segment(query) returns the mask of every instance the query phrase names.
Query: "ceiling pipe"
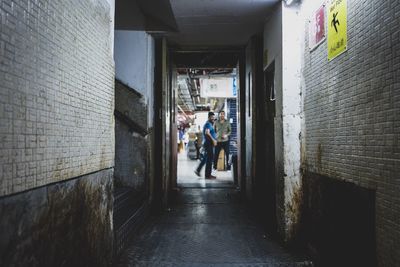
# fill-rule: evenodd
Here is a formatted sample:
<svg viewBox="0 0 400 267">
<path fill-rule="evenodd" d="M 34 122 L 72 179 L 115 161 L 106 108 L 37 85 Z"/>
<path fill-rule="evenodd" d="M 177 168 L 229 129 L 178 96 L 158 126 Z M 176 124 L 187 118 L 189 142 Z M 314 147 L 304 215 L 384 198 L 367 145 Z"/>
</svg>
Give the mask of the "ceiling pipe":
<svg viewBox="0 0 400 267">
<path fill-rule="evenodd" d="M 185 112 L 179 104 L 178 105 L 177 104 L 178 108 L 183 114 L 186 118 L 186 119 L 190 119 L 190 118 Z"/>
<path fill-rule="evenodd" d="M 196 79 L 192 80 L 194 81 L 196 93 L 196 98 L 198 102 L 199 104 L 200 102 L 200 92 L 199 85 L 197 83 L 198 80 Z"/>
<path fill-rule="evenodd" d="M 182 79 L 182 83 L 179 83 L 178 88 L 178 94 L 185 104 L 185 105 L 193 110 L 195 110 L 195 104 L 192 98 L 192 95 L 190 91 L 189 90 L 189 86 L 188 79 Z M 188 101 L 189 98 L 185 97 L 181 97 L 184 96 L 182 95 L 189 96 L 191 101 Z"/>
</svg>

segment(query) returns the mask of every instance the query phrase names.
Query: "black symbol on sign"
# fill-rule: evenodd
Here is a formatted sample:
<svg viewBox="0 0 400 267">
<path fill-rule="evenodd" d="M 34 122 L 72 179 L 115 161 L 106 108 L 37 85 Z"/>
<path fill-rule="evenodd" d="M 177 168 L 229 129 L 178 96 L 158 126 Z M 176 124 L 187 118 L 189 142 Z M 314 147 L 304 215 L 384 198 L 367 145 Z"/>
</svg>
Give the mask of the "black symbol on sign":
<svg viewBox="0 0 400 267">
<path fill-rule="evenodd" d="M 336 33 L 338 33 L 337 26 L 335 25 L 340 25 L 339 20 L 337 18 L 338 12 L 337 12 L 333 14 L 333 18 L 331 22 L 331 24 L 335 29 Z"/>
</svg>

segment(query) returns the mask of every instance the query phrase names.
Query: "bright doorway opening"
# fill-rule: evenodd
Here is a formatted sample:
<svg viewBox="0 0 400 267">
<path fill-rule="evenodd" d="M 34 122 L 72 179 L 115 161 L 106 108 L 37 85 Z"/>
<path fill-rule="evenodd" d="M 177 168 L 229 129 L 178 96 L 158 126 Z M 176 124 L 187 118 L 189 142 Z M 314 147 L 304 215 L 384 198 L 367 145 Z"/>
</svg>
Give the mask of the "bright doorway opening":
<svg viewBox="0 0 400 267">
<path fill-rule="evenodd" d="M 235 185 L 237 173 L 235 172 L 237 163 L 238 111 L 237 68 L 205 68 L 199 69 L 185 68 L 177 69 L 177 116 L 176 114 L 177 127 L 176 131 L 177 137 L 177 183 L 179 187 L 231 187 Z M 206 146 L 204 146 L 205 138 L 209 138 L 205 134 L 204 127 L 209 118 L 209 111 L 215 114 L 215 120 L 210 122 L 214 128 L 216 137 L 218 141 L 217 145 L 213 147 L 212 164 L 212 178 L 206 176 L 206 164 L 197 172 L 199 165 L 204 158 L 208 156 Z"/>
</svg>

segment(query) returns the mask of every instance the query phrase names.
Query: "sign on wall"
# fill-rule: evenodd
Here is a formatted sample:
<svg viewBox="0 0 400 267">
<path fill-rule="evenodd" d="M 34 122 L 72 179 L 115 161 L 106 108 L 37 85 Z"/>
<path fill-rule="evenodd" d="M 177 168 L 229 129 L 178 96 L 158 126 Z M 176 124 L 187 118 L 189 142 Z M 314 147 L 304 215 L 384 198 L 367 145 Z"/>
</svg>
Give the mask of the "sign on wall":
<svg viewBox="0 0 400 267">
<path fill-rule="evenodd" d="M 234 78 L 207 78 L 203 79 L 200 79 L 201 87 L 200 92 L 200 96 L 203 98 L 213 97 L 218 98 L 232 98 L 236 97 L 237 92 L 236 83 L 236 79 Z"/>
<path fill-rule="evenodd" d="M 324 4 L 315 12 L 309 22 L 309 46 L 310 50 L 314 49 L 316 47 L 325 39 L 325 4 Z"/>
<path fill-rule="evenodd" d="M 237 80 L 235 76 L 233 79 L 233 92 L 232 93 L 234 97 L 237 97 Z"/>
<path fill-rule="evenodd" d="M 328 35 L 327 39 L 328 47 L 328 60 L 331 60 L 341 54 L 347 50 L 347 0 L 329 0 L 327 21 Z"/>
</svg>

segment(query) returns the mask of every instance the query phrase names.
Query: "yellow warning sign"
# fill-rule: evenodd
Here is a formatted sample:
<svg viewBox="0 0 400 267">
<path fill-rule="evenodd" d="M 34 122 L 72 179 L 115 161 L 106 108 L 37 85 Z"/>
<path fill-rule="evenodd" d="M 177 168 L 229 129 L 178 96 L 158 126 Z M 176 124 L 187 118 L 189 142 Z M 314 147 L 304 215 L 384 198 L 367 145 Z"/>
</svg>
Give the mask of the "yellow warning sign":
<svg viewBox="0 0 400 267">
<path fill-rule="evenodd" d="M 327 37 L 328 53 L 328 60 L 331 60 L 342 53 L 347 50 L 347 0 L 329 0 L 327 21 L 328 27 Z"/>
</svg>

